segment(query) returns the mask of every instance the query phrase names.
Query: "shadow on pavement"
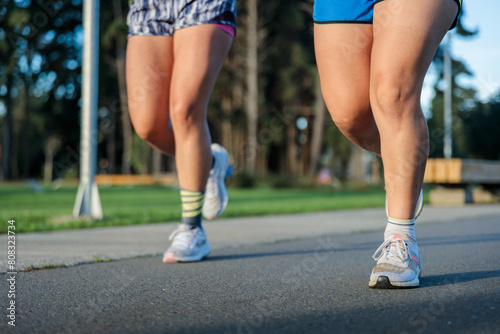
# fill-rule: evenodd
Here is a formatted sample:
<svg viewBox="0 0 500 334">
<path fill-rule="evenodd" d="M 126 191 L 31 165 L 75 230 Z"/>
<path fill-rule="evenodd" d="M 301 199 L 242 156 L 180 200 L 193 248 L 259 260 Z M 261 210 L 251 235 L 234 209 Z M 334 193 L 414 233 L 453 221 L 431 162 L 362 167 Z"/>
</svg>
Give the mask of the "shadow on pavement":
<svg viewBox="0 0 500 334">
<path fill-rule="evenodd" d="M 449 245 L 470 243 L 485 242 L 500 241 L 500 233 L 492 233 L 490 234 L 481 234 L 469 235 L 447 236 L 443 236 L 425 237 L 419 238 L 417 234 L 417 241 L 419 246 L 444 245 Z"/>
<path fill-rule="evenodd" d="M 456 273 L 439 275 L 423 276 L 422 275 L 420 287 L 442 286 L 446 285 L 462 283 L 487 278 L 500 277 L 500 270 L 493 270 L 489 271 L 477 271 L 462 273 Z"/>
<path fill-rule="evenodd" d="M 498 333 L 500 323 L 496 319 L 499 311 L 489 305 L 499 305 L 492 296 L 479 293 L 471 293 L 466 296 L 455 293 L 448 288 L 443 287 L 440 293 L 429 295 L 416 299 L 405 299 L 405 290 L 377 291 L 369 291 L 376 295 L 383 293 L 385 302 L 375 301 L 372 296 L 364 296 L 366 301 L 363 306 L 353 300 L 355 307 L 351 308 L 342 306 L 333 296 L 331 303 L 323 304 L 316 309 L 304 310 L 298 310 L 289 305 L 279 303 L 266 305 L 265 300 L 259 307 L 248 305 L 244 314 L 240 312 L 234 317 L 228 317 L 223 325 L 218 323 L 211 326 L 190 323 L 189 326 L 181 324 L 177 326 L 166 325 L 163 330 L 169 333 L 190 333 L 194 334 L 229 333 L 289 334 L 298 333 L 369 333 L 380 334 L 393 333 L 397 334 L 424 333 Z M 478 309 L 477 305 L 466 300 L 481 300 L 485 307 Z M 414 292 L 419 293 L 416 288 Z"/>
<path fill-rule="evenodd" d="M 316 238 L 317 242 L 317 249 L 299 249 L 291 251 L 268 252 L 245 254 L 217 255 L 212 255 L 205 260 L 206 262 L 215 261 L 237 260 L 251 258 L 279 256 L 317 254 L 354 251 L 375 251 L 380 244 L 381 241 L 354 243 L 347 244 L 339 241 L 342 239 L 332 236 Z M 493 233 L 491 234 L 461 235 L 455 236 L 444 236 L 422 237 L 417 239 L 419 247 L 440 246 L 444 246 L 460 244 L 480 243 L 498 241 L 500 240 L 500 233 Z M 289 241 L 299 243 L 301 241 Z"/>
</svg>

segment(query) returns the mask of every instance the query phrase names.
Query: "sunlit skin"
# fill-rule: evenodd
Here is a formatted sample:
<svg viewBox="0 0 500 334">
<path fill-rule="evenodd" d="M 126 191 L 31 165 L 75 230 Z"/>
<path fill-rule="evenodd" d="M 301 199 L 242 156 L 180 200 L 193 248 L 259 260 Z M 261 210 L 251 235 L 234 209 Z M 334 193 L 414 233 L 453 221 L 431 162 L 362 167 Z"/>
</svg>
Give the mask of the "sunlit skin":
<svg viewBox="0 0 500 334">
<path fill-rule="evenodd" d="M 205 189 L 212 161 L 212 156 L 210 148 L 211 140 L 206 119 L 208 101 L 223 63 L 228 53 L 232 40 L 231 36 L 211 23 L 176 30 L 173 36 L 133 36 L 128 39 L 127 54 L 127 86 L 129 111 L 136 133 L 153 147 L 170 156 L 175 156 L 178 177 L 181 188 L 192 191 L 201 191 Z"/>
<path fill-rule="evenodd" d="M 420 104 L 420 99 L 424 77 L 440 42 L 450 27 L 458 11 L 458 6 L 455 0 L 420 0 L 416 6 L 412 1 L 386 0 L 375 5 L 373 24 L 316 24 L 314 28 L 315 50 L 323 95 L 332 118 L 344 135 L 357 145 L 382 157 L 390 218 L 409 219 L 414 218 L 416 204 L 422 184 L 427 159 L 429 142 L 427 128 Z"/>
</svg>

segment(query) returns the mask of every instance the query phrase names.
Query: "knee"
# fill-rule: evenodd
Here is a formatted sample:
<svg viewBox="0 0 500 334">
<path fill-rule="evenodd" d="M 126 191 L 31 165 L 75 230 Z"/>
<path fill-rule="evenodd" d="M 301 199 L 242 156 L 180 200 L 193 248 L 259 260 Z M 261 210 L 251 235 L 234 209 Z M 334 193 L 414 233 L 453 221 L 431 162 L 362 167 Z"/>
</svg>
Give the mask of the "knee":
<svg viewBox="0 0 500 334">
<path fill-rule="evenodd" d="M 370 107 L 368 103 L 361 103 L 352 103 L 344 104 L 338 103 L 329 105 L 328 109 L 333 120 L 336 125 L 343 134 L 350 138 L 354 138 L 363 137 L 374 124 L 374 121 L 372 116 Z"/>
<path fill-rule="evenodd" d="M 171 103 L 170 110 L 170 115 L 173 126 L 176 131 L 189 131 L 195 129 L 200 129 L 206 127 L 206 108 L 198 103 L 192 101 L 188 101 L 183 99 L 176 99 Z"/>
<path fill-rule="evenodd" d="M 350 138 L 361 138 L 368 133 L 367 129 L 370 129 L 373 125 L 373 117 L 368 117 L 367 113 L 363 112 L 358 114 L 346 117 L 332 117 L 334 122 L 341 132 Z"/>
<path fill-rule="evenodd" d="M 152 122 L 147 120 L 140 119 L 133 121 L 134 129 L 137 135 L 142 139 L 154 145 L 165 141 L 165 133 L 167 132 L 167 128 L 168 124 L 160 124 L 156 122 Z"/>
<path fill-rule="evenodd" d="M 345 87 L 337 86 L 327 91 L 322 90 L 325 103 L 331 116 L 333 121 L 342 133 L 349 138 L 363 136 L 367 129 L 371 127 L 374 123 L 370 105 L 368 81 L 366 85 L 361 83 L 357 85 Z"/>
<path fill-rule="evenodd" d="M 420 105 L 420 91 L 413 83 L 411 79 L 403 75 L 396 77 L 380 76 L 384 79 L 375 80 L 372 84 L 371 101 L 372 108 L 377 115 L 383 118 L 394 119 L 400 120 L 413 114 L 415 107 Z"/>
</svg>

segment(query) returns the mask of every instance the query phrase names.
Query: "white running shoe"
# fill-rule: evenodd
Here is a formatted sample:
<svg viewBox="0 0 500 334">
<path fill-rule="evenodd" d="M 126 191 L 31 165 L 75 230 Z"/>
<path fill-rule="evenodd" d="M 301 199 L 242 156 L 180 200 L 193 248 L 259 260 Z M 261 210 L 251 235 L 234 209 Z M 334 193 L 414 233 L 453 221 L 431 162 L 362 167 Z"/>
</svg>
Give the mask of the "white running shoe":
<svg viewBox="0 0 500 334">
<path fill-rule="evenodd" d="M 419 199 L 418 197 L 415 213 L 415 217 L 413 218 L 417 219 L 417 218 L 421 213 L 424 205 L 424 201 L 423 190 L 421 190 L 420 192 Z M 387 198 L 386 196 L 385 208 L 386 212 L 386 216 L 389 217 L 388 204 Z"/>
<path fill-rule="evenodd" d="M 172 242 L 171 246 L 167 250 L 164 254 L 163 259 L 163 263 L 192 262 L 199 261 L 208 256 L 210 252 L 210 246 L 207 239 L 205 231 L 199 227 L 195 227 L 185 224 L 179 224 L 178 228 L 171 234 L 169 238 Z"/>
<path fill-rule="evenodd" d="M 206 188 L 204 203 L 202 209 L 202 213 L 205 218 L 209 220 L 213 220 L 219 217 L 223 212 L 227 206 L 228 202 L 228 195 L 225 183 L 226 174 L 229 162 L 229 157 L 227 152 L 223 147 L 218 144 L 212 144 L 211 147 L 212 152 L 215 162 L 213 168 L 211 169 Z"/>
<path fill-rule="evenodd" d="M 419 279 L 422 271 L 422 266 L 418 245 L 407 240 L 403 240 L 401 236 L 396 234 L 391 238 L 385 241 L 375 252 L 372 257 L 378 262 L 370 275 L 369 287 L 374 288 L 402 288 L 417 287 L 420 283 Z"/>
</svg>

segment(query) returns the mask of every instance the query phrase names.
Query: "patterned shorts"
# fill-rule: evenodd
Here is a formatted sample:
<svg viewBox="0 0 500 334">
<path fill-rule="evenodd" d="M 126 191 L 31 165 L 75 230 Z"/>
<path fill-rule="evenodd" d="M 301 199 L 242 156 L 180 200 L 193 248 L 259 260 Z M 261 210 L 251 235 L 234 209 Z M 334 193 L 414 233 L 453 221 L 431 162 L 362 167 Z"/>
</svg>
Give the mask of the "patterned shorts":
<svg viewBox="0 0 500 334">
<path fill-rule="evenodd" d="M 172 36 L 175 30 L 191 26 L 209 23 L 228 25 L 236 28 L 236 0 L 136 0 L 132 2 L 127 18 L 127 23 L 129 27 L 129 37 L 135 35 L 149 35 Z"/>
</svg>

